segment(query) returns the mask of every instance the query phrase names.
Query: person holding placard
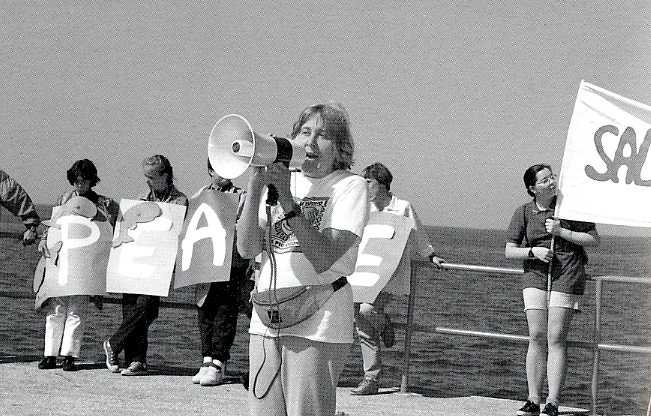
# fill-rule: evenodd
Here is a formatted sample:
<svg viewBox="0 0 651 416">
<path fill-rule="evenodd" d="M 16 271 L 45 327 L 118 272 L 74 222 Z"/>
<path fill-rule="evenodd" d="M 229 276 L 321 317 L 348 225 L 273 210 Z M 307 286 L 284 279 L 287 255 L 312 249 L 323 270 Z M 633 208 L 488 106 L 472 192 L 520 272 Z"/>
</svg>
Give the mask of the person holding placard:
<svg viewBox="0 0 651 416">
<path fill-rule="evenodd" d="M 46 319 L 44 357 L 38 364 L 39 369 L 51 369 L 56 367 L 56 357 L 60 355 L 64 357 L 62 368 L 66 371 L 76 371 L 75 359 L 79 358 L 89 300 L 92 299 L 98 309 L 102 309 L 102 296 L 73 295 L 49 298 L 43 306 L 47 311 Z M 62 206 L 74 197 L 82 197 L 90 201 L 96 207 L 92 211 L 93 218 L 100 218 L 114 227 L 119 213 L 119 207 L 115 201 L 110 198 L 96 193 L 92 189 L 100 180 L 97 174 L 97 170 L 93 162 L 87 159 L 77 160 L 67 172 L 67 180 L 74 188 L 59 196 L 54 206 Z M 46 257 L 53 255 L 47 247 L 47 229 L 43 234 L 38 247 L 39 251 Z M 78 212 L 79 216 L 84 212 Z"/>
<path fill-rule="evenodd" d="M 26 228 L 22 240 L 24 245 L 29 245 L 34 243 L 37 237 L 37 230 L 40 220 L 33 203 L 26 191 L 21 186 L 21 185 L 5 172 L 0 169 L 0 205 L 7 209 L 13 214 L 21 219 Z"/>
<path fill-rule="evenodd" d="M 508 237 L 505 247 L 505 257 L 513 259 L 522 259 L 524 268 L 523 283 L 523 297 L 529 332 L 529 343 L 526 361 L 526 368 L 529 394 L 526 402 L 515 414 L 522 416 L 532 416 L 540 414 L 554 416 L 558 414 L 560 396 L 567 370 L 566 344 L 572 318 L 578 307 L 580 298 L 584 291 L 586 278 L 584 266 L 588 260 L 584 247 L 598 245 L 600 240 L 594 223 L 554 219 L 557 189 L 556 179 L 549 164 L 536 164 L 526 170 L 523 178 L 526 191 L 533 199 L 515 210 L 508 229 Z M 542 414 L 540 408 L 546 371 L 548 384 L 548 396 Z M 551 273 L 551 288 L 548 288 L 548 273 Z"/>
<path fill-rule="evenodd" d="M 347 112 L 338 104 L 318 104 L 306 108 L 292 127 L 291 146 L 303 146 L 306 153 L 301 172 L 291 174 L 285 163 L 277 162 L 265 168 L 254 167 L 249 177 L 246 200 L 240 220 L 237 224 L 238 248 L 243 257 L 250 259 L 263 252 L 262 265 L 253 294 L 254 310 L 250 327 L 250 406 L 252 415 L 334 415 L 336 407 L 336 386 L 353 338 L 353 313 L 352 290 L 345 277 L 353 273 L 362 232 L 368 218 L 368 204 L 366 184 L 362 178 L 349 171 L 354 153 Z M 277 204 L 263 196 L 265 185 L 273 185 L 277 193 Z"/>
<path fill-rule="evenodd" d="M 195 297 L 197 302 L 198 326 L 200 334 L 203 363 L 199 370 L 192 379 L 192 383 L 204 386 L 213 386 L 221 383 L 226 370 L 226 364 L 230 357 L 230 349 L 233 343 L 236 333 L 240 292 L 241 286 L 248 278 L 250 261 L 242 258 L 237 251 L 235 240 L 234 242 L 231 262 L 230 281 L 195 284 Z M 239 217 L 247 194 L 240 188 L 235 186 L 230 179 L 223 178 L 216 173 L 208 160 L 208 172 L 211 178 L 211 183 L 200 190 L 197 194 L 207 191 L 237 194 L 239 198 L 237 217 Z"/>
<path fill-rule="evenodd" d="M 384 212 L 408 218 L 411 222 L 411 231 L 409 240 L 398 265 L 394 273 L 373 303 L 363 303 L 355 305 L 355 327 L 360 341 L 364 370 L 364 378 L 357 387 L 351 390 L 352 395 L 370 395 L 378 393 L 379 386 L 378 379 L 382 369 L 381 356 L 381 341 L 389 348 L 394 344 L 394 329 L 388 314 L 383 311 L 393 295 L 408 295 L 411 270 L 411 260 L 413 255 L 419 255 L 430 260 L 438 268 L 444 260 L 436 255 L 422 224 L 410 202 L 398 198 L 389 190 L 393 177 L 388 168 L 381 163 L 375 163 L 366 167 L 362 172 L 362 176 L 366 179 L 368 190 L 371 212 Z"/>
<path fill-rule="evenodd" d="M 129 293 L 124 293 L 122 300 L 122 311 L 123 317 L 121 325 L 109 339 L 105 340 L 103 345 L 106 356 L 106 364 L 110 372 L 120 373 L 118 354 L 124 349 L 125 362 L 129 365 L 121 371 L 122 376 L 138 376 L 147 374 L 146 360 L 148 344 L 148 328 L 158 316 L 160 301 L 159 296 Z M 149 191 L 138 198 L 144 201 L 163 202 L 188 206 L 188 198 L 174 186 L 173 169 L 168 159 L 160 154 L 145 158 L 142 164 L 144 174 Z"/>
</svg>

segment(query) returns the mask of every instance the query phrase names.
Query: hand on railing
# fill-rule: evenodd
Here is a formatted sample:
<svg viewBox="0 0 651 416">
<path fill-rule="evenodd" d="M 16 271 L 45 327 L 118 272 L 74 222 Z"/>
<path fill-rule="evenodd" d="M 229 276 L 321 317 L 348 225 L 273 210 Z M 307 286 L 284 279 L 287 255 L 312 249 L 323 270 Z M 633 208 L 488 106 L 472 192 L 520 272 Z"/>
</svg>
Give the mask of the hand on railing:
<svg viewBox="0 0 651 416">
<path fill-rule="evenodd" d="M 441 269 L 442 265 L 445 261 L 443 258 L 439 257 L 433 253 L 432 253 L 429 258 L 431 263 L 437 268 L 435 269 Z"/>
</svg>

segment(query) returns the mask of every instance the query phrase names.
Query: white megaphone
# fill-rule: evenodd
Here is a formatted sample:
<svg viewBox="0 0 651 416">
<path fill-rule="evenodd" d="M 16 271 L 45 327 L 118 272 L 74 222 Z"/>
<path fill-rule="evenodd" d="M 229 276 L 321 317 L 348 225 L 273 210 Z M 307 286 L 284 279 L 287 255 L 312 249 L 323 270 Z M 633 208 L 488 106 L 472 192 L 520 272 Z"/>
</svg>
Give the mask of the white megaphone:
<svg viewBox="0 0 651 416">
<path fill-rule="evenodd" d="M 231 114 L 223 117 L 217 121 L 211 132 L 208 145 L 208 157 L 211 165 L 220 177 L 231 179 L 239 177 L 251 166 L 267 166 L 276 162 L 283 162 L 290 168 L 299 169 L 306 157 L 304 146 L 297 146 L 287 139 L 271 136 L 263 136 L 255 132 L 248 121 L 242 116 L 235 114 Z"/>
</svg>

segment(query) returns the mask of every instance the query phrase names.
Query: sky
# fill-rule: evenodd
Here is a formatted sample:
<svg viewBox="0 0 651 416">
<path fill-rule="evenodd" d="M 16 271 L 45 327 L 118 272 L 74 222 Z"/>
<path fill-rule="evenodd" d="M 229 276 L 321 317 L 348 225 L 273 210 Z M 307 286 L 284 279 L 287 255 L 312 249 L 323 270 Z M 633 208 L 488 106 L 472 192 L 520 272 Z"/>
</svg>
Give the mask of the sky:
<svg viewBox="0 0 651 416">
<path fill-rule="evenodd" d="M 651 104 L 651 2 L 576 2 L 506 1 L 495 2 L 381 1 L 319 2 L 238 2 L 24 1 L 0 2 L 1 42 L 0 167 L 18 180 L 38 203 L 52 203 L 68 186 L 65 173 L 76 159 L 89 158 L 97 165 L 101 181 L 95 190 L 116 199 L 133 198 L 146 189 L 140 161 L 156 153 L 167 155 L 173 164 L 178 188 L 190 195 L 207 181 L 206 165 L 208 136 L 215 122 L 223 115 L 237 113 L 247 118 L 258 133 L 287 136 L 296 117 L 309 104 L 333 101 L 344 104 L 350 115 L 355 147 L 355 173 L 374 161 L 385 163 L 394 174 L 393 193 L 412 202 L 425 225 L 505 229 L 515 208 L 528 200 L 521 178 L 526 167 L 544 161 L 559 170 L 575 98 L 581 79 L 640 102 Z M 638 230 L 606 227 L 607 233 L 634 233 Z"/>
</svg>

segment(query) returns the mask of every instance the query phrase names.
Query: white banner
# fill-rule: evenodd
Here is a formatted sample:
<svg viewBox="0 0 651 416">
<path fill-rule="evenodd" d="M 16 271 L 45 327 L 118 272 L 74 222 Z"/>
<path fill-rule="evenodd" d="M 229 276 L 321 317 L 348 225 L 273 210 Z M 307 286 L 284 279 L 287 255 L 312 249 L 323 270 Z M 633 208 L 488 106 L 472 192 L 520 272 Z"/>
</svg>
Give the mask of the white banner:
<svg viewBox="0 0 651 416">
<path fill-rule="evenodd" d="M 106 292 L 143 294 L 167 297 L 177 254 L 178 237 L 182 229 L 186 206 L 167 203 L 122 199 L 120 203 L 121 217 L 116 226 L 106 274 Z"/>
<path fill-rule="evenodd" d="M 44 301 L 51 297 L 77 295 L 105 295 L 106 271 L 113 232 L 111 225 L 106 220 L 102 221 L 95 220 L 97 209 L 91 201 L 82 197 L 74 197 L 63 205 L 53 207 L 51 219 L 42 222 L 49 227 L 46 242 L 48 255 L 40 261 L 35 274 L 34 287 L 35 295 L 35 306 L 38 310 Z"/>
<path fill-rule="evenodd" d="M 362 239 L 359 248 L 355 271 L 348 279 L 353 289 L 353 302 L 373 303 L 378 294 L 386 285 L 395 271 L 402 257 L 412 229 L 412 224 L 408 218 L 392 214 L 380 212 L 372 212 L 364 229 Z"/>
<path fill-rule="evenodd" d="M 651 227 L 651 163 L 647 163 L 649 147 L 651 143 L 651 107 L 626 98 L 582 81 L 578 93 L 568 133 L 559 180 L 559 197 L 557 205 L 557 216 L 565 219 L 639 227 Z"/>
</svg>

